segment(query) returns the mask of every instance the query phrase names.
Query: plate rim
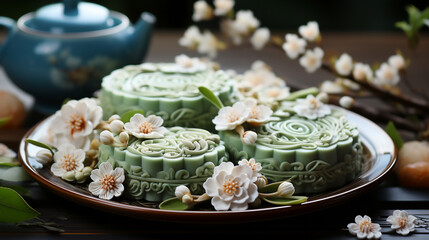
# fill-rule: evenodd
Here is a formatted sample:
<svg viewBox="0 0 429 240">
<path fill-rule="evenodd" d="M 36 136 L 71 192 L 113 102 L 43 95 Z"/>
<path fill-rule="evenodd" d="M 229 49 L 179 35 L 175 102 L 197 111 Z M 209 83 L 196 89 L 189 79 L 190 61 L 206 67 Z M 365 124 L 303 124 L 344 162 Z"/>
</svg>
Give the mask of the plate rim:
<svg viewBox="0 0 429 240">
<path fill-rule="evenodd" d="M 311 197 L 309 197 L 308 201 L 298 205 L 290 206 L 276 206 L 264 208 L 249 209 L 242 211 L 174 211 L 126 204 L 108 200 L 100 199 L 93 196 L 80 193 L 52 181 L 43 176 L 34 168 L 30 164 L 28 160 L 28 144 L 25 139 L 32 135 L 41 125 L 54 116 L 52 115 L 47 117 L 39 122 L 26 132 L 20 143 L 18 156 L 24 169 L 42 186 L 54 193 L 80 204 L 111 213 L 150 220 L 174 222 L 199 222 L 201 221 L 215 223 L 220 222 L 244 222 L 270 220 L 305 214 L 312 211 L 317 211 L 341 204 L 351 199 L 368 191 L 373 187 L 380 183 L 392 170 L 396 162 L 397 150 L 391 139 L 382 128 L 370 120 L 356 113 L 346 110 L 347 115 L 359 120 L 384 133 L 386 138 L 393 147 L 388 153 L 384 152 L 377 152 L 380 158 L 386 154 L 391 155 L 387 166 L 375 176 L 359 185 L 347 190 L 348 186 L 359 183 L 363 179 L 358 179 L 338 189 Z"/>
</svg>

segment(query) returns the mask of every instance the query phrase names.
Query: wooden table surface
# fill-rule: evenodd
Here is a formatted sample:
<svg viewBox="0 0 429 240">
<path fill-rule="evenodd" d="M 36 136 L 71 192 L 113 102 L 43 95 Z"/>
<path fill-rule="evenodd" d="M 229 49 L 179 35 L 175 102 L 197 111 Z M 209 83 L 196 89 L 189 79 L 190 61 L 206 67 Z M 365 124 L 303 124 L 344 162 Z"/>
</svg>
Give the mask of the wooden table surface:
<svg viewBox="0 0 429 240">
<path fill-rule="evenodd" d="M 41 213 L 40 218 L 49 222 L 55 222 L 65 232 L 55 233 L 36 226 L 21 226 L 14 224 L 0 224 L 0 239 L 140 239 L 179 238 L 202 238 L 215 236 L 224 238 L 239 237 L 262 237 L 266 239 L 279 236 L 285 239 L 357 239 L 347 232 L 347 224 L 353 222 L 356 215 L 367 215 L 382 226 L 383 239 L 429 239 L 429 190 L 406 189 L 399 186 L 396 181 L 396 177 L 393 172 L 379 185 L 364 194 L 345 203 L 302 215 L 291 217 L 286 216 L 278 220 L 249 222 L 233 224 L 199 224 L 160 222 L 117 215 L 93 209 L 70 201 L 61 196 L 57 196 L 34 182 L 18 183 L 30 189 L 30 196 L 27 200 L 31 206 Z M 339 53 L 347 52 L 356 60 L 370 63 L 386 61 L 388 57 L 400 49 L 411 61 L 409 76 L 418 87 L 428 90 L 427 77 L 429 73 L 429 36 L 422 36 L 421 42 L 417 51 L 408 50 L 406 39 L 402 34 L 390 33 L 325 33 L 323 37 L 323 48 L 327 51 Z M 314 74 L 307 74 L 296 61 L 289 60 L 286 55 L 277 49 L 271 48 L 261 51 L 255 51 L 245 47 L 236 47 L 220 53 L 217 59 L 223 69 L 233 69 L 240 73 L 249 68 L 253 61 L 259 59 L 271 65 L 275 73 L 286 80 L 291 85 L 303 87 L 314 86 L 327 79 L 334 80 L 329 74 L 319 71 Z M 156 31 L 146 60 L 152 62 L 173 61 L 174 56 L 183 53 L 197 57 L 196 52 L 191 52 L 178 46 L 177 41 L 182 33 L 169 31 Z M 398 235 L 391 231 L 386 219 L 396 209 L 405 210 L 419 218 L 419 224 L 413 234 L 406 237 Z M 20 141 L 27 130 L 45 116 L 30 111 L 27 121 L 21 129 L 0 129 L 0 141 L 17 150 Z"/>
</svg>

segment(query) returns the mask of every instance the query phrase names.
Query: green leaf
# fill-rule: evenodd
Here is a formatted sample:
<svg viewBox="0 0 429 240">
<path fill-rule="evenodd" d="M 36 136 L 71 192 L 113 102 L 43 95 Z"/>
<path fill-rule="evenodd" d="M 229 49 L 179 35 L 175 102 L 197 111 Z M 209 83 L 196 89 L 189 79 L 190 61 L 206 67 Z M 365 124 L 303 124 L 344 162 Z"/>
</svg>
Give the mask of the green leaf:
<svg viewBox="0 0 429 240">
<path fill-rule="evenodd" d="M 17 163 L 12 163 L 4 162 L 0 162 L 0 168 L 1 166 L 8 167 L 12 167 L 20 165 Z"/>
<path fill-rule="evenodd" d="M 33 145 L 43 148 L 48 149 L 51 153 L 53 157 L 55 154 L 53 148 L 54 150 L 54 147 L 44 143 L 36 141 L 37 140 L 27 139 L 29 138 L 25 139 L 26 142 Z"/>
<path fill-rule="evenodd" d="M 131 117 L 132 117 L 136 114 L 140 114 L 144 115 L 144 110 L 134 110 L 126 112 L 121 115 L 121 121 L 125 123 L 130 121 Z"/>
<path fill-rule="evenodd" d="M 7 185 L 3 186 L 11 189 L 12 189 L 18 193 L 20 195 L 26 197 L 30 196 L 30 191 L 28 189 L 18 185 Z"/>
<path fill-rule="evenodd" d="M 312 88 L 308 88 L 296 91 L 291 93 L 285 100 L 287 101 L 291 101 L 295 100 L 299 98 L 304 98 L 308 95 L 312 95 L 316 96 L 318 93 L 319 92 L 317 88 L 315 87 L 310 87 Z"/>
<path fill-rule="evenodd" d="M 389 121 L 387 125 L 385 130 L 386 132 L 392 139 L 399 151 L 403 144 L 403 140 L 396 128 L 393 122 Z"/>
<path fill-rule="evenodd" d="M 0 166 L 0 180 L 11 181 L 18 182 L 23 181 L 27 181 L 32 180 L 32 179 L 28 173 L 20 166 L 15 166 L 11 167 L 7 166 Z"/>
<path fill-rule="evenodd" d="M 204 97 L 211 103 L 219 109 L 223 108 L 224 106 L 220 99 L 209 89 L 205 87 L 201 86 L 197 88 L 200 90 L 199 91 L 203 96 Z"/>
<path fill-rule="evenodd" d="M 166 200 L 161 203 L 160 202 L 159 208 L 165 210 L 170 210 L 183 211 L 188 209 L 189 207 L 189 206 L 185 204 L 180 200 L 176 197 L 175 198 L 171 198 Z"/>
<path fill-rule="evenodd" d="M 258 190 L 260 193 L 264 193 L 266 194 L 271 193 L 275 193 L 278 189 L 279 185 L 283 182 L 273 182 L 275 183 L 268 184 L 264 187 Z"/>
<path fill-rule="evenodd" d="M 10 116 L 8 117 L 6 117 L 0 118 L 0 128 L 11 120 L 13 118 Z"/>
<path fill-rule="evenodd" d="M 10 188 L 0 187 L 0 222 L 9 223 L 16 223 L 26 221 L 34 218 L 38 216 L 39 214 L 37 211 L 30 207 L 27 203 L 17 192 Z"/>
<path fill-rule="evenodd" d="M 273 197 L 261 198 L 264 200 L 269 203 L 276 205 L 293 205 L 300 204 L 307 201 L 308 197 L 304 196 L 293 196 L 286 198 L 277 197 Z"/>
</svg>

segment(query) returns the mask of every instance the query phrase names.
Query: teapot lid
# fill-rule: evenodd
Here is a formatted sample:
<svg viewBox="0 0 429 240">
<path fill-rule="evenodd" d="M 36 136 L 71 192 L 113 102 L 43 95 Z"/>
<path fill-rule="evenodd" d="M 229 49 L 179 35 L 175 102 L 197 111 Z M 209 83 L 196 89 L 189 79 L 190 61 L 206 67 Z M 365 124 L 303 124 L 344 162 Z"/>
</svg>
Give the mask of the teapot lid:
<svg viewBox="0 0 429 240">
<path fill-rule="evenodd" d="M 61 34 L 62 33 L 72 33 L 92 31 L 101 30 L 112 27 L 118 24 L 109 15 L 109 10 L 103 6 L 87 2 L 79 2 L 79 0 L 63 0 L 62 3 L 51 4 L 38 9 L 28 26 L 36 30 Z"/>
</svg>

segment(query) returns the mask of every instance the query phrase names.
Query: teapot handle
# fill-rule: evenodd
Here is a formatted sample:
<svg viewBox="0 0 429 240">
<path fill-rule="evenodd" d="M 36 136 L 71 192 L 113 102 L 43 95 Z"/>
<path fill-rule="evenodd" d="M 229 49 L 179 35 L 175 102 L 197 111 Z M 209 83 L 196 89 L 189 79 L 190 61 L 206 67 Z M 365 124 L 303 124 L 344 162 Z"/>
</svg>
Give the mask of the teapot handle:
<svg viewBox="0 0 429 240">
<path fill-rule="evenodd" d="M 1 17 L 0 15 L 0 26 L 5 27 L 9 32 L 13 30 L 16 24 L 15 20 L 12 19 L 7 17 Z M 3 46 L 6 41 L 4 41 L 2 46 L 1 44 L 0 47 L 0 56 L 3 48 Z"/>
</svg>

